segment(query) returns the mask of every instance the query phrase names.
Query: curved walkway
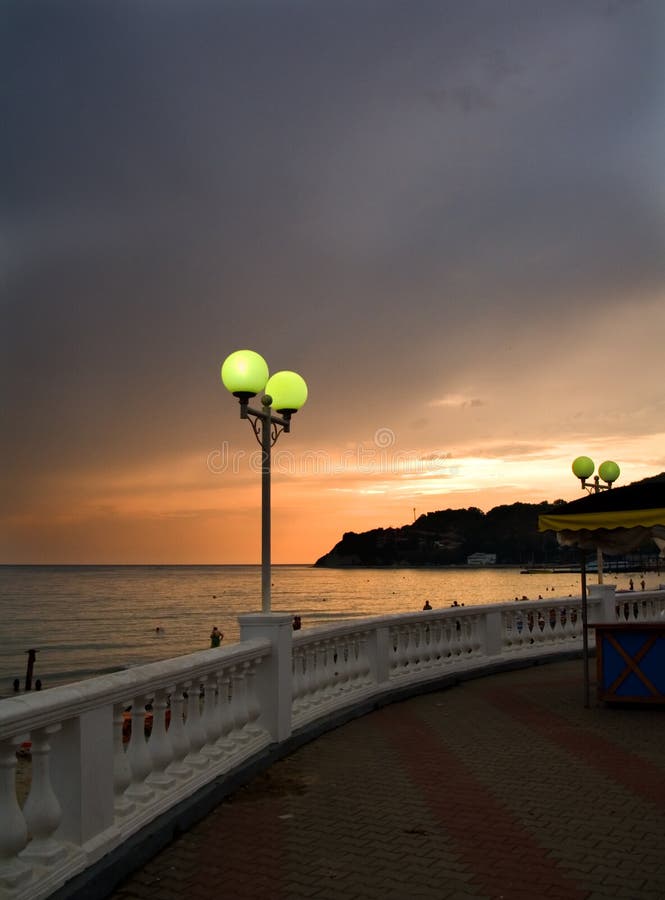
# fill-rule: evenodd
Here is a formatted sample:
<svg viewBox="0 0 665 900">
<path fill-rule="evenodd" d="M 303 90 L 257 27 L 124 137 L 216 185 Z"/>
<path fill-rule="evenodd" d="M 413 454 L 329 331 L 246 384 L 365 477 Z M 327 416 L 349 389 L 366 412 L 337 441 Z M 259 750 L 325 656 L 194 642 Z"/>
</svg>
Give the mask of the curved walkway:
<svg viewBox="0 0 665 900">
<path fill-rule="evenodd" d="M 583 707 L 582 664 L 578 659 L 489 676 L 388 706 L 329 732 L 273 766 L 220 804 L 211 814 L 174 842 L 112 893 L 114 900 L 215 900 L 315 898 L 319 900 L 385 900 L 513 898 L 662 899 L 665 895 L 665 710 L 652 707 Z"/>
</svg>

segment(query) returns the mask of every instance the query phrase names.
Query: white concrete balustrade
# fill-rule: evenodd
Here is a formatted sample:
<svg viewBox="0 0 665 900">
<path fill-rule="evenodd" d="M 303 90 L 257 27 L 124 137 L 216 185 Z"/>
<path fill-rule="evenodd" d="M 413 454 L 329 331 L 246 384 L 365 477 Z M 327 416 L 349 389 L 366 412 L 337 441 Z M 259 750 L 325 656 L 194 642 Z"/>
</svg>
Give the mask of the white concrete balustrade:
<svg viewBox="0 0 665 900">
<path fill-rule="evenodd" d="M 241 616 L 239 644 L 203 651 L 48 690 L 0 700 L 0 899 L 41 900 L 110 853 L 161 815 L 192 797 L 196 792 L 306 728 L 388 697 L 394 692 L 500 664 L 578 650 L 582 647 L 582 614 L 579 597 L 442 609 L 372 618 L 293 633 L 290 614 Z M 653 621 L 665 616 L 665 591 L 615 595 L 612 586 L 593 586 L 589 603 L 589 622 Z M 31 749 L 31 784 L 27 798 L 19 805 L 16 787 L 17 749 L 28 741 Z"/>
</svg>

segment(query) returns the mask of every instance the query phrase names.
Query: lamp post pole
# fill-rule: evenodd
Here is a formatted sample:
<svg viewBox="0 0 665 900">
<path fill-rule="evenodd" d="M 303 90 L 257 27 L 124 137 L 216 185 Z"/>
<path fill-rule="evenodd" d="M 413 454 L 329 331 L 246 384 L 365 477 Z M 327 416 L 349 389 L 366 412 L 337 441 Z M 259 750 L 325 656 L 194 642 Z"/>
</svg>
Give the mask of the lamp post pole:
<svg viewBox="0 0 665 900">
<path fill-rule="evenodd" d="M 597 559 L 597 576 L 598 584 L 604 584 L 603 571 L 603 553 L 600 547 L 597 547 L 596 553 Z M 593 493 L 600 493 L 601 489 L 598 474 L 594 478 Z M 606 487 L 611 490 L 611 483 Z"/>
<path fill-rule="evenodd" d="M 261 438 L 262 452 L 262 574 L 261 582 L 262 608 L 263 613 L 270 612 L 271 608 L 271 410 L 269 405 L 264 405 L 265 417 L 262 422 Z"/>
<path fill-rule="evenodd" d="M 241 350 L 231 354 L 222 365 L 221 374 L 223 383 L 232 394 L 238 398 L 240 405 L 240 418 L 249 420 L 256 438 L 261 447 L 261 590 L 263 613 L 271 613 L 271 449 L 282 432 L 290 433 L 291 416 L 303 406 L 307 398 L 307 387 L 303 379 L 296 372 L 282 371 L 269 377 L 267 365 L 261 356 L 253 351 Z M 260 410 L 249 407 L 249 400 L 263 391 Z"/>
<path fill-rule="evenodd" d="M 273 414 L 271 409 L 272 397 L 268 395 L 261 398 L 262 410 L 254 409 L 249 406 L 246 400 L 240 399 L 240 417 L 249 420 L 257 439 L 261 446 L 261 584 L 262 612 L 267 613 L 271 612 L 271 448 L 281 433 L 290 431 L 290 413 L 279 416 Z"/>
</svg>

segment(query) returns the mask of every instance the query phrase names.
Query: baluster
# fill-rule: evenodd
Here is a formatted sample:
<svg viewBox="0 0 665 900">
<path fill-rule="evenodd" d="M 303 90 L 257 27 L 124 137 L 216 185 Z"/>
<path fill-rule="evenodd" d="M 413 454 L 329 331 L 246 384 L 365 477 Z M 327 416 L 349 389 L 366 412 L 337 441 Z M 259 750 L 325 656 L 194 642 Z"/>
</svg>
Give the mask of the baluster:
<svg viewBox="0 0 665 900">
<path fill-rule="evenodd" d="M 359 657 L 360 651 L 357 634 L 350 634 L 347 638 L 347 661 L 348 667 L 349 689 L 352 691 L 357 689 L 360 675 L 361 662 Z"/>
<path fill-rule="evenodd" d="M 407 623 L 404 628 L 405 642 L 405 664 L 407 673 L 412 673 L 416 668 L 416 660 L 419 655 L 416 631 L 418 627 Z"/>
<path fill-rule="evenodd" d="M 542 645 L 546 641 L 545 626 L 545 620 L 542 609 L 537 609 L 534 615 L 535 621 L 532 636 L 536 644 Z"/>
<path fill-rule="evenodd" d="M 339 695 L 343 678 L 343 653 L 340 653 L 340 638 L 331 638 L 326 645 L 327 660 L 326 671 L 326 683 L 327 687 L 326 692 L 329 698 L 336 697 Z"/>
<path fill-rule="evenodd" d="M 360 648 L 358 641 L 358 635 L 354 634 L 349 636 L 348 641 L 349 682 L 350 690 L 355 690 L 359 685 L 359 680 L 361 671 Z"/>
<path fill-rule="evenodd" d="M 373 684 L 371 672 L 371 667 L 368 652 L 368 632 L 361 632 L 358 638 L 359 651 L 360 673 L 361 685 L 366 686 Z"/>
<path fill-rule="evenodd" d="M 467 615 L 464 620 L 464 652 L 466 656 L 472 656 L 474 652 L 475 636 L 475 630 L 474 626 L 475 624 L 474 617 L 470 615 Z"/>
<path fill-rule="evenodd" d="M 409 627 L 409 669 L 412 673 L 420 671 L 422 663 L 422 634 L 420 624 L 411 624 Z"/>
<path fill-rule="evenodd" d="M 325 643 L 326 661 L 325 670 L 326 674 L 325 685 L 328 698 L 335 696 L 338 694 L 339 658 L 337 648 L 337 641 L 334 639 L 330 639 Z"/>
<path fill-rule="evenodd" d="M 360 688 L 367 685 L 368 681 L 369 668 L 369 662 L 366 651 L 366 635 L 364 631 L 354 635 L 354 643 L 356 650 L 355 679 L 356 687 Z"/>
<path fill-rule="evenodd" d="M 553 644 L 557 642 L 558 638 L 556 631 L 557 621 L 556 610 L 555 608 L 551 608 L 543 611 L 545 623 L 544 631 L 546 644 Z"/>
<path fill-rule="evenodd" d="M 418 631 L 419 668 L 422 670 L 429 668 L 430 660 L 430 621 L 417 625 Z"/>
<path fill-rule="evenodd" d="M 478 613 L 471 616 L 472 638 L 472 654 L 475 656 L 479 656 L 483 654 L 483 643 L 481 635 L 481 617 Z"/>
<path fill-rule="evenodd" d="M 293 685 L 292 706 L 293 710 L 299 710 L 303 704 L 302 702 L 305 690 L 304 675 L 304 656 L 302 648 L 294 644 L 292 658 Z"/>
<path fill-rule="evenodd" d="M 230 737 L 234 724 L 231 707 L 230 690 L 230 676 L 228 670 L 224 670 L 218 674 L 218 694 L 220 725 L 220 735 L 219 742 L 222 747 L 225 754 L 230 754 L 233 750 L 233 743 Z"/>
<path fill-rule="evenodd" d="M 152 771 L 152 761 L 145 736 L 145 711 L 146 697 L 132 699 L 132 731 L 127 749 L 127 757 L 132 775 L 132 781 L 125 793 L 128 798 L 143 803 L 151 798 L 154 792 L 144 781 Z"/>
<path fill-rule="evenodd" d="M 448 665 L 452 663 L 453 659 L 453 636 L 455 629 L 455 622 L 448 616 L 442 623 L 442 635 L 441 639 L 442 649 L 442 659 L 444 663 Z"/>
<path fill-rule="evenodd" d="M 432 665 L 438 668 L 442 664 L 444 653 L 443 655 L 442 638 L 443 634 L 441 620 L 435 620 L 430 623 L 431 645 L 431 653 Z"/>
<path fill-rule="evenodd" d="M 513 638 L 515 626 L 515 622 L 504 610 L 500 614 L 500 633 L 501 651 L 506 652 L 511 650 L 513 646 Z"/>
<path fill-rule="evenodd" d="M 318 681 L 319 689 L 319 697 L 322 702 L 326 700 L 331 694 L 331 687 L 334 680 L 334 644 L 330 641 L 322 641 L 319 648 L 317 664 L 320 659 L 320 676 Z"/>
<path fill-rule="evenodd" d="M 351 638 L 353 649 L 353 683 L 354 689 L 359 689 L 365 684 L 365 660 L 363 654 L 363 633 L 356 633 Z"/>
<path fill-rule="evenodd" d="M 304 659 L 305 665 L 304 681 L 305 683 L 305 690 L 303 698 L 303 707 L 308 708 L 313 705 L 316 686 L 316 652 L 315 645 L 310 643 L 305 649 Z"/>
<path fill-rule="evenodd" d="M 200 679 L 196 679 L 194 683 L 188 682 L 188 691 L 186 725 L 186 731 L 190 747 L 190 751 L 185 759 L 185 763 L 197 769 L 204 769 L 208 764 L 208 760 L 200 752 L 207 739 L 201 716 L 199 686 L 200 682 L 206 683 L 206 677 Z"/>
<path fill-rule="evenodd" d="M 169 688 L 171 696 L 171 715 L 168 733 L 171 745 L 173 760 L 166 771 L 178 778 L 184 778 L 190 775 L 192 771 L 191 767 L 184 762 L 191 749 L 184 722 L 184 708 L 185 700 L 183 694 L 183 687 L 177 685 Z"/>
<path fill-rule="evenodd" d="M 0 885 L 9 889 L 14 888 L 30 879 L 32 870 L 17 856 L 27 843 L 28 835 L 26 821 L 17 801 L 15 780 L 16 776 L 16 749 L 21 743 L 20 738 L 10 738 L 0 742 L 0 824 Z"/>
<path fill-rule="evenodd" d="M 312 644 L 308 644 L 303 650 L 302 656 L 303 670 L 303 690 L 301 700 L 301 705 L 303 709 L 307 709 L 311 706 L 314 687 L 314 661 L 315 659 L 314 648 Z"/>
<path fill-rule="evenodd" d="M 432 663 L 434 667 L 438 668 L 446 662 L 446 658 L 447 648 L 446 644 L 445 619 L 438 619 L 430 622 L 431 636 L 431 651 Z"/>
<path fill-rule="evenodd" d="M 113 764 L 114 800 L 115 813 L 122 816 L 134 811 L 135 805 L 124 793 L 131 783 L 131 769 L 124 746 L 124 715 L 125 703 L 118 703 L 114 705 L 113 720 L 113 739 L 114 743 Z"/>
<path fill-rule="evenodd" d="M 243 744 L 247 741 L 248 737 L 243 730 L 247 721 L 247 714 L 244 695 L 244 680 L 243 673 L 239 671 L 237 666 L 231 666 L 228 673 L 231 677 L 231 693 L 230 716 L 233 726 L 229 734 L 229 740 L 236 744 Z"/>
<path fill-rule="evenodd" d="M 444 665 L 450 665 L 452 658 L 452 647 L 451 643 L 454 624 L 450 618 L 445 618 L 441 623 L 441 634 L 440 638 L 441 656 L 441 660 Z"/>
<path fill-rule="evenodd" d="M 260 714 L 260 708 L 256 691 L 256 669 L 261 663 L 262 659 L 258 658 L 252 662 L 247 662 L 244 664 L 245 670 L 245 678 L 248 720 L 246 728 L 247 733 L 254 737 L 263 736 L 264 730 L 258 725 L 258 721 Z"/>
<path fill-rule="evenodd" d="M 36 730 L 32 735 L 32 779 L 30 791 L 23 810 L 27 826 L 32 839 L 21 855 L 23 859 L 47 865 L 52 864 L 67 854 L 65 847 L 52 836 L 59 825 L 62 817 L 62 812 L 60 804 L 52 786 L 50 774 L 50 746 L 49 737 L 61 729 L 60 723 Z"/>
<path fill-rule="evenodd" d="M 232 739 L 236 742 L 241 743 L 245 743 L 249 740 L 250 736 L 245 729 L 248 719 L 247 706 L 245 688 L 245 674 L 242 668 L 238 666 L 234 666 L 231 670 L 232 686 L 232 699 L 231 703 L 234 728 L 231 734 Z"/>
<path fill-rule="evenodd" d="M 574 607 L 569 606 L 567 609 L 567 622 L 568 632 L 571 639 L 576 640 L 581 639 L 581 607 L 579 610 Z"/>
<path fill-rule="evenodd" d="M 152 771 L 152 763 L 145 735 L 145 709 L 146 697 L 132 699 L 131 718 L 131 734 L 127 750 L 127 758 L 129 762 L 131 771 L 131 783 L 126 792 L 126 797 L 139 802 L 145 802 L 153 796 L 153 790 L 145 783 L 148 776 Z"/>
<path fill-rule="evenodd" d="M 314 645 L 313 689 L 311 702 L 314 706 L 318 706 L 322 700 L 322 691 L 325 685 L 325 651 L 321 649 L 323 646 L 321 641 L 317 641 Z"/>
<path fill-rule="evenodd" d="M 398 628 L 392 627 L 389 630 L 389 645 L 388 649 L 389 655 L 389 668 L 391 677 L 400 673 L 399 672 L 400 635 Z"/>
<path fill-rule="evenodd" d="M 432 664 L 432 625 L 430 620 L 421 626 L 421 631 L 422 641 L 421 650 L 422 666 L 425 670 L 431 668 Z"/>
<path fill-rule="evenodd" d="M 501 613 L 501 648 L 503 652 L 509 652 L 517 648 L 519 639 L 518 624 L 518 617 L 516 614 L 503 611 Z"/>
<path fill-rule="evenodd" d="M 355 636 L 351 634 L 345 636 L 344 654 L 345 674 L 345 691 L 352 691 L 356 688 L 357 668 L 357 662 Z"/>
<path fill-rule="evenodd" d="M 562 641 L 566 643 L 570 643 L 574 636 L 574 628 L 571 615 L 571 609 L 567 607 L 562 607 L 560 611 L 560 617 L 562 628 Z"/>
<path fill-rule="evenodd" d="M 212 759 L 219 759 L 223 754 L 223 750 L 217 744 L 221 729 L 221 724 L 219 716 L 219 700 L 217 678 L 213 675 L 214 681 L 210 678 L 206 683 L 204 689 L 204 711 L 202 721 L 206 736 L 206 742 L 202 750 L 203 754 Z"/>
<path fill-rule="evenodd" d="M 581 635 L 581 627 L 582 623 L 581 610 L 576 607 L 569 607 L 568 610 L 571 626 L 571 633 L 577 640 Z"/>
<path fill-rule="evenodd" d="M 469 622 L 466 616 L 458 620 L 459 628 L 457 631 L 458 638 L 457 655 L 462 657 L 468 653 L 468 634 Z"/>
<path fill-rule="evenodd" d="M 451 652 L 453 656 L 459 657 L 462 653 L 463 638 L 462 635 L 462 620 L 458 618 L 454 620 L 454 630 L 451 629 Z"/>
<path fill-rule="evenodd" d="M 407 672 L 408 658 L 409 634 L 408 629 L 404 626 L 398 626 L 398 645 L 397 655 L 398 659 L 397 668 L 397 674 L 402 675 Z"/>
<path fill-rule="evenodd" d="M 411 673 L 414 668 L 414 661 L 417 651 L 416 640 L 413 627 L 409 624 L 408 624 L 403 627 L 404 651 L 404 663 L 406 672 Z"/>
<path fill-rule="evenodd" d="M 173 752 L 170 739 L 166 729 L 166 717 L 167 703 L 166 690 L 157 690 L 153 702 L 153 723 L 148 748 L 152 763 L 152 771 L 146 780 L 148 784 L 164 789 L 171 787 L 174 783 L 174 778 L 165 771 L 173 760 Z"/>
<path fill-rule="evenodd" d="M 513 639 L 517 648 L 522 648 L 527 641 L 527 636 L 529 633 L 528 624 L 524 614 L 520 611 L 513 615 Z"/>
<path fill-rule="evenodd" d="M 349 653 L 349 637 L 346 636 L 337 640 L 335 647 L 335 651 L 337 654 L 337 681 L 340 692 L 346 692 L 352 689 Z"/>
<path fill-rule="evenodd" d="M 310 703 L 315 706 L 320 705 L 322 698 L 321 694 L 325 681 L 325 673 L 324 669 L 325 657 L 325 652 L 322 648 L 322 643 L 318 641 L 313 644 L 313 655 L 312 662 L 313 662 Z"/>
</svg>

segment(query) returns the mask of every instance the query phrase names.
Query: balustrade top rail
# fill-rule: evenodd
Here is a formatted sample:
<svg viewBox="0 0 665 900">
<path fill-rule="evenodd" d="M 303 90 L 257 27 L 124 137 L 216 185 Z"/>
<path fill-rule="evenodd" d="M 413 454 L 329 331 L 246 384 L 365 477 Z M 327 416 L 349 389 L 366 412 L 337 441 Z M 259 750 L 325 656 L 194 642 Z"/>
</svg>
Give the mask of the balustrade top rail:
<svg viewBox="0 0 665 900">
<path fill-rule="evenodd" d="M 444 618 L 461 618 L 478 615 L 490 611 L 494 612 L 511 611 L 535 611 L 549 607 L 558 608 L 580 604 L 580 597 L 569 597 L 565 598 L 548 598 L 513 601 L 481 605 L 435 607 L 430 610 L 424 610 L 401 613 L 388 614 L 363 618 L 359 617 L 332 624 L 326 624 L 309 628 L 294 633 L 293 639 L 295 644 L 323 638 L 335 638 L 363 630 L 373 629 L 382 626 L 395 626 Z"/>
<path fill-rule="evenodd" d="M 72 683 L 10 697 L 0 701 L 0 740 L 77 715 L 104 705 L 126 702 L 130 704 L 134 697 L 168 688 L 185 677 L 193 682 L 217 671 L 221 664 L 228 666 L 236 665 L 270 653 L 271 646 L 268 639 L 243 642 L 225 647 L 198 651 L 191 654 L 150 663 Z"/>
</svg>

